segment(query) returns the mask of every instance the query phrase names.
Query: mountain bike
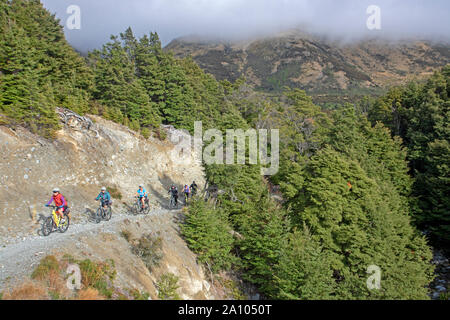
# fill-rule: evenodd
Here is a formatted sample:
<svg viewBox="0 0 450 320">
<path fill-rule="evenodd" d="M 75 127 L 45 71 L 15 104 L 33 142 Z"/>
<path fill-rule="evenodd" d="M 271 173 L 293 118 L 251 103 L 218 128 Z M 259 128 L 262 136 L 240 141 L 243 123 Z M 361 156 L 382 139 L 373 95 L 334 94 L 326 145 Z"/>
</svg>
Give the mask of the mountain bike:
<svg viewBox="0 0 450 320">
<path fill-rule="evenodd" d="M 42 235 L 47 236 L 51 233 L 57 231 L 64 233 L 68 230 L 70 223 L 69 212 L 70 214 L 70 209 L 68 208 L 64 211 L 63 216 L 62 218 L 59 217 L 56 212 L 57 206 L 50 206 L 48 207 L 52 209 L 52 214 L 44 220 L 44 222 L 42 226 Z"/>
<path fill-rule="evenodd" d="M 172 195 L 169 201 L 169 209 L 177 208 L 178 204 L 178 202 L 175 196 Z"/>
<path fill-rule="evenodd" d="M 110 220 L 112 216 L 112 210 L 110 201 L 109 203 L 106 207 L 106 209 L 103 205 L 103 202 L 100 202 L 100 205 L 96 212 L 95 217 L 95 221 L 96 223 L 100 223 L 101 220 L 108 221 Z"/>
<path fill-rule="evenodd" d="M 135 195 L 136 201 L 133 206 L 133 213 L 136 215 L 140 213 L 147 214 L 150 212 L 149 199 L 148 197 L 145 197 L 144 203 L 145 201 L 145 207 L 142 206 L 141 198 Z"/>
</svg>

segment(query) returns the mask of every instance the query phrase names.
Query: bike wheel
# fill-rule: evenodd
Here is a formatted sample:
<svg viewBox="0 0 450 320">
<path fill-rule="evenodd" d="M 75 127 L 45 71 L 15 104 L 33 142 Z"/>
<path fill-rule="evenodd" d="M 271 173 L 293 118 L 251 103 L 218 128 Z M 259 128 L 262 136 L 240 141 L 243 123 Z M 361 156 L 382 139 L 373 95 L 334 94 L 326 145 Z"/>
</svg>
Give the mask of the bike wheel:
<svg viewBox="0 0 450 320">
<path fill-rule="evenodd" d="M 140 210 L 140 206 L 138 202 L 137 202 L 135 203 L 134 203 L 132 211 L 133 214 L 136 215 L 138 214 Z"/>
<path fill-rule="evenodd" d="M 104 209 L 105 214 L 105 218 L 104 216 L 105 221 L 109 221 L 111 219 L 112 215 L 112 209 L 109 205 L 108 207 L 105 211 Z"/>
<path fill-rule="evenodd" d="M 103 212 L 102 208 L 98 208 L 95 214 L 95 221 L 97 224 L 100 223 L 100 222 L 102 218 L 103 213 L 102 210 Z"/>
<path fill-rule="evenodd" d="M 150 210 L 150 205 L 149 200 L 147 197 L 145 200 L 145 208 L 142 209 L 144 210 L 142 210 L 145 215 L 149 214 Z"/>
<path fill-rule="evenodd" d="M 66 214 L 64 214 L 64 216 L 62 220 L 60 221 L 59 230 L 61 233 L 65 233 L 68 229 L 70 224 L 70 219 L 68 215 Z"/>
<path fill-rule="evenodd" d="M 42 226 L 42 233 L 44 236 L 48 236 L 53 230 L 53 221 L 52 217 L 48 217 L 44 222 Z"/>
</svg>

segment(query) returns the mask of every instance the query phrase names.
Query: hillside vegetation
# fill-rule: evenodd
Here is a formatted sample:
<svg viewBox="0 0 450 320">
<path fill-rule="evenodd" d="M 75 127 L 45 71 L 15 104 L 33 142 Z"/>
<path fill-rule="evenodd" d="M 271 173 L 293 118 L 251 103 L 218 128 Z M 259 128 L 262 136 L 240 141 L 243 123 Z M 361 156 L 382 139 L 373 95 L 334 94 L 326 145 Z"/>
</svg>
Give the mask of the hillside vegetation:
<svg viewBox="0 0 450 320">
<path fill-rule="evenodd" d="M 450 240 L 450 143 L 450 64 L 440 72 L 435 74 L 424 84 L 411 83 L 407 86 L 391 88 L 385 96 L 373 100 L 367 99 L 360 103 L 361 109 L 367 113 L 368 117 L 372 123 L 381 122 L 390 129 L 393 136 L 401 137 L 407 150 L 407 156 L 410 166 L 410 173 L 414 178 L 413 191 L 411 197 L 413 214 L 418 225 L 429 232 L 433 240 L 443 246 L 448 247 Z"/>
<path fill-rule="evenodd" d="M 36 1 L 2 0 L 0 10 L 0 108 L 0 122 L 11 127 L 21 125 L 46 137 L 52 137 L 58 128 L 55 106 L 62 106 L 80 113 L 93 113 L 127 126 L 147 137 L 151 135 L 164 139 L 161 123 L 193 131 L 194 121 L 203 121 L 204 129 L 259 128 L 280 130 L 280 171 L 273 177 L 261 177 L 259 165 L 204 165 L 208 186 L 218 191 L 205 202 L 202 197 L 192 202 L 181 230 L 188 245 L 202 263 L 213 272 L 232 271 L 256 287 L 265 297 L 275 299 L 426 299 L 433 276 L 432 253 L 425 236 L 414 225 L 413 217 L 419 226 L 433 224 L 432 233 L 444 241 L 442 222 L 448 219 L 448 169 L 448 67 L 435 74 L 426 85 L 413 84 L 406 89 L 399 89 L 408 115 L 401 119 L 400 131 L 396 131 L 399 115 L 392 108 L 403 104 L 390 99 L 396 91 L 374 102 L 368 98 L 355 105 L 341 103 L 332 111 L 324 111 L 301 89 L 280 87 L 280 93 L 269 99 L 253 91 L 242 79 L 217 81 L 212 75 L 206 73 L 190 58 L 176 59 L 172 53 L 163 51 L 156 32 L 137 39 L 129 29 L 83 59 L 70 48 L 57 21 Z M 381 290 L 369 290 L 366 284 L 368 266 L 377 265 L 382 272 Z M 279 187 L 279 197 L 272 196 L 274 185 Z M 364 81 L 369 81 L 361 71 L 354 71 Z"/>
</svg>

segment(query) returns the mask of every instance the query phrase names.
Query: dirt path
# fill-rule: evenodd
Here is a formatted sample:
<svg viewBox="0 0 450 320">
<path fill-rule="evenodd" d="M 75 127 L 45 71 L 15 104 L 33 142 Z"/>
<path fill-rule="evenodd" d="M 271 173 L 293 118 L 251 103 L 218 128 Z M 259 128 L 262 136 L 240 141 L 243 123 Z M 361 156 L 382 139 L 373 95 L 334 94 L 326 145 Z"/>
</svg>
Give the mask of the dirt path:
<svg viewBox="0 0 450 320">
<path fill-rule="evenodd" d="M 112 218 L 110 221 L 97 224 L 86 219 L 84 221 L 71 224 L 67 232 L 63 234 L 56 232 L 46 237 L 38 235 L 32 235 L 20 239 L 16 239 L 7 245 L 3 244 L 0 248 L 0 292 L 8 284 L 15 283 L 29 276 L 42 258 L 61 247 L 70 242 L 71 244 L 76 243 L 80 236 L 85 236 L 94 235 L 100 233 L 118 233 L 118 224 L 128 219 L 132 222 L 150 218 L 156 215 L 172 215 L 178 211 L 171 211 L 164 209 L 154 209 L 147 215 L 140 215 L 134 216 L 124 210 L 120 213 L 113 214 Z"/>
</svg>

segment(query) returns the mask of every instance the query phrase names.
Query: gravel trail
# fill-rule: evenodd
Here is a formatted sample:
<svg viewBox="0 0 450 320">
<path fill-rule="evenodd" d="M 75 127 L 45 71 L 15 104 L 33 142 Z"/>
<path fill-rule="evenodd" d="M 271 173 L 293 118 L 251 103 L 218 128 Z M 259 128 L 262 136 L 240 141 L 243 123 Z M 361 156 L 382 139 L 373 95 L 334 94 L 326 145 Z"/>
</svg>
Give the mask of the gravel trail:
<svg viewBox="0 0 450 320">
<path fill-rule="evenodd" d="M 80 235 L 87 236 L 103 232 L 108 233 L 119 233 L 117 225 L 127 219 L 131 222 L 150 218 L 151 216 L 172 214 L 178 211 L 171 211 L 164 209 L 154 209 L 147 215 L 133 215 L 129 213 L 113 213 L 111 220 L 107 222 L 103 221 L 98 224 L 87 219 L 82 219 L 86 221 L 72 223 L 66 233 L 55 232 L 46 237 L 38 235 L 31 235 L 18 239 L 12 239 L 7 245 L 3 244 L 0 248 L 0 292 L 8 284 L 14 283 L 30 275 L 33 269 L 38 265 L 39 261 L 53 250 L 59 248 L 69 242 L 74 243 Z"/>
</svg>

